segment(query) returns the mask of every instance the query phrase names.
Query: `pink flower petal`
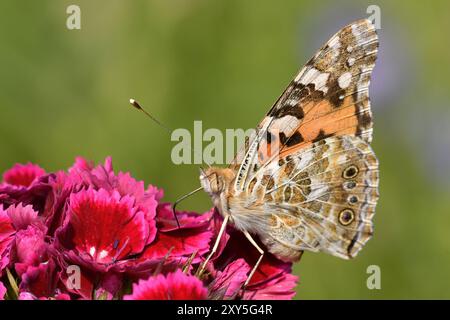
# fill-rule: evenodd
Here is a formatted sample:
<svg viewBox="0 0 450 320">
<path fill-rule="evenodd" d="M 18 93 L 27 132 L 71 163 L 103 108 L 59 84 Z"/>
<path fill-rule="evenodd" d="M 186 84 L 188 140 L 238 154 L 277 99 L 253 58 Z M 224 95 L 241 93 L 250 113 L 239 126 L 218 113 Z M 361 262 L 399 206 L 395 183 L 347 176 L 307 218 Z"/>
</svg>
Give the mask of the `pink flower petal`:
<svg viewBox="0 0 450 320">
<path fill-rule="evenodd" d="M 71 300 L 71 299 L 70 295 L 69 295 L 65 293 L 58 293 L 60 294 L 56 294 L 54 298 L 56 300 Z"/>
<path fill-rule="evenodd" d="M 38 300 L 38 298 L 36 296 L 29 292 L 27 292 L 23 291 L 25 292 L 20 292 L 19 295 L 18 300 Z"/>
<path fill-rule="evenodd" d="M 206 299 L 207 295 L 207 290 L 199 279 L 193 276 L 185 274 L 179 270 L 174 273 L 171 273 L 166 276 L 160 275 L 153 277 L 151 277 L 147 280 L 141 280 L 136 284 L 133 285 L 133 291 L 131 295 L 126 295 L 123 300 L 199 300 Z"/>
<path fill-rule="evenodd" d="M 164 195 L 164 191 L 162 189 L 158 189 L 156 186 L 150 185 L 149 185 L 147 189 L 148 194 L 154 197 L 157 202 L 158 202 L 162 199 Z"/>
<path fill-rule="evenodd" d="M 51 188 L 51 192 L 49 192 L 42 215 L 48 228 L 48 234 L 53 236 L 57 228 L 59 228 L 64 220 L 68 201 L 71 194 L 78 192 L 83 189 L 82 179 L 78 179 L 78 176 L 68 175 L 64 171 L 59 171 L 52 175 L 49 180 L 49 185 Z"/>
<path fill-rule="evenodd" d="M 230 234 L 230 238 L 225 249 L 218 262 L 218 264 L 223 263 L 227 264 L 226 261 L 242 258 L 251 266 L 254 266 L 260 255 L 256 249 L 245 237 L 241 232 L 234 230 Z M 259 267 L 253 276 L 249 284 L 252 285 L 269 280 L 283 273 L 290 272 L 292 263 L 283 262 L 270 254 L 267 251 Z M 264 247 L 261 243 L 260 247 Z"/>
<path fill-rule="evenodd" d="M 76 157 L 75 160 L 75 162 L 71 168 L 68 169 L 69 173 L 72 171 L 80 170 L 84 170 L 88 171 L 92 170 L 94 166 L 93 163 L 88 161 L 82 157 Z"/>
<path fill-rule="evenodd" d="M 55 264 L 52 259 L 48 261 L 37 266 L 30 266 L 26 272 L 22 276 L 22 281 L 19 288 L 21 292 L 24 291 L 28 292 L 39 298 L 44 297 L 50 297 L 55 295 L 57 283 L 59 278 L 55 268 Z"/>
<path fill-rule="evenodd" d="M 21 202 L 16 206 L 11 206 L 6 210 L 11 220 L 13 225 L 16 230 L 25 229 L 32 223 L 37 223 L 41 222 L 42 223 L 38 217 L 38 212 L 34 210 L 31 205 L 23 206 Z"/>
<path fill-rule="evenodd" d="M 177 217 L 180 224 L 180 228 L 184 229 L 202 227 L 208 225 L 211 220 L 213 214 L 213 210 L 212 210 L 200 215 L 194 212 L 180 211 L 176 212 Z M 179 229 L 177 223 L 173 214 L 172 204 L 168 203 L 163 203 L 158 206 L 157 210 L 157 214 L 158 230 L 162 232 L 166 232 L 173 231 Z"/>
<path fill-rule="evenodd" d="M 0 277 L 2 274 L 2 272 L 7 265 L 9 264 L 10 258 L 10 250 L 13 237 L 10 238 L 3 241 L 0 241 Z"/>
<path fill-rule="evenodd" d="M 88 269 L 84 268 L 83 266 L 77 265 L 80 269 L 79 279 L 73 278 L 77 276 L 72 270 L 68 273 L 69 267 L 69 262 L 60 259 L 57 263 L 59 267 L 63 271 L 59 272 L 59 279 L 64 291 L 77 296 L 83 300 L 90 300 L 94 297 L 95 290 L 99 283 L 101 283 L 102 274 L 98 272 Z M 75 280 L 80 282 L 78 283 L 73 281 Z M 79 287 L 77 286 L 79 283 Z"/>
<path fill-rule="evenodd" d="M 209 298 L 216 299 L 230 299 L 235 297 L 239 292 L 246 280 L 248 276 L 248 272 L 250 271 L 250 266 L 246 263 L 244 259 L 239 259 L 234 261 L 226 267 L 223 271 L 219 271 L 215 278 L 214 282 L 211 286 L 210 291 L 213 295 Z"/>
<path fill-rule="evenodd" d="M 3 210 L 3 207 L 0 203 L 0 277 L 2 274 L 2 270 L 9 264 L 10 258 L 10 252 L 11 244 L 14 238 L 13 237 L 15 231 L 10 218 L 6 210 Z"/>
<path fill-rule="evenodd" d="M 4 300 L 7 290 L 6 288 L 0 280 L 0 300 Z"/>
<path fill-rule="evenodd" d="M 295 288 L 298 281 L 298 277 L 288 273 L 285 273 L 281 275 L 264 283 L 254 286 L 249 286 L 244 294 L 244 300 L 290 300 L 296 295 Z"/>
<path fill-rule="evenodd" d="M 11 237 L 15 232 L 11 219 L 8 214 L 7 210 L 3 210 L 3 207 L 0 203 L 0 242 Z"/>
<path fill-rule="evenodd" d="M 144 253 L 140 256 L 138 260 L 141 261 L 158 259 L 162 259 L 170 251 L 170 259 L 183 256 L 188 257 L 197 251 L 197 257 L 206 253 L 209 249 L 209 243 L 212 236 L 212 232 L 204 228 L 202 229 L 181 229 L 177 231 L 167 232 L 163 233 L 163 232 L 158 233 L 157 237 L 153 243 L 146 247 Z M 193 260 L 197 261 L 198 259 Z"/>
<path fill-rule="evenodd" d="M 109 272 L 111 273 L 109 273 L 105 274 L 102 279 L 99 287 L 96 291 L 95 293 L 96 297 L 106 296 L 106 300 L 112 300 L 122 288 L 124 280 L 123 274 Z"/>
<path fill-rule="evenodd" d="M 23 291 L 25 292 L 20 292 L 19 295 L 18 300 L 71 300 L 71 299 L 70 295 L 63 293 L 58 293 L 53 297 L 41 297 L 39 298 L 37 297 L 33 294 L 29 292 Z"/>
<path fill-rule="evenodd" d="M 247 288 L 251 295 L 246 292 L 243 298 L 254 299 L 264 296 L 268 299 L 287 299 L 295 294 L 294 290 L 297 277 L 291 275 L 291 263 L 284 262 L 279 260 L 269 253 L 267 251 L 260 265 L 253 276 Z M 229 264 L 232 260 L 244 259 L 251 269 L 255 265 L 259 255 L 258 251 L 250 243 L 240 231 L 232 230 L 227 244 L 224 250 L 214 263 L 215 268 L 220 270 Z"/>
</svg>

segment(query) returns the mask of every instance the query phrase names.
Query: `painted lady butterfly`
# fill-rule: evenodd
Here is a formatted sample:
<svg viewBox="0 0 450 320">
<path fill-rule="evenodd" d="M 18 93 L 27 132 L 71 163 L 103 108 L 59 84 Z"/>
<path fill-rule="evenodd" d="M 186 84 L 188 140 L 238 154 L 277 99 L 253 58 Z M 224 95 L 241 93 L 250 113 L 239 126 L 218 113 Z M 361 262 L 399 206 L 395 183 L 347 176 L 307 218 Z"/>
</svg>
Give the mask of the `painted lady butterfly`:
<svg viewBox="0 0 450 320">
<path fill-rule="evenodd" d="M 262 259 L 264 251 L 252 238 L 256 235 L 272 254 L 285 261 L 297 261 L 304 250 L 316 252 L 320 250 L 345 259 L 354 258 L 373 234 L 373 218 L 378 197 L 378 161 L 369 144 L 372 139 L 372 117 L 370 106 L 368 88 L 377 55 L 378 41 L 374 27 L 369 20 L 359 20 L 343 28 L 326 43 L 298 74 L 282 94 L 256 129 L 256 134 L 249 139 L 228 168 L 210 168 L 201 173 L 200 179 L 203 188 L 210 196 L 214 204 L 224 219 L 218 238 L 208 258 L 202 266 L 201 272 L 216 250 L 227 223 L 231 223 L 245 234 L 261 255 L 249 276 L 246 285 L 250 280 Z M 270 150 L 274 145 L 280 145 L 275 152 Z"/>
</svg>

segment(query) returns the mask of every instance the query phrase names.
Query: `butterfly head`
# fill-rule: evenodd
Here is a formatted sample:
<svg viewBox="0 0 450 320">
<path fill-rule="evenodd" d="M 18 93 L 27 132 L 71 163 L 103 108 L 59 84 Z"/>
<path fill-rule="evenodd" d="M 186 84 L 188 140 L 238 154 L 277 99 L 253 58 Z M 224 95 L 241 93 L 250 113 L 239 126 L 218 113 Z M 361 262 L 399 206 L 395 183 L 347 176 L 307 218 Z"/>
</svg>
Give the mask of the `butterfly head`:
<svg viewBox="0 0 450 320">
<path fill-rule="evenodd" d="M 200 181 L 201 185 L 206 192 L 212 197 L 219 197 L 221 193 L 227 190 L 234 178 L 234 172 L 230 169 L 225 169 L 219 168 L 211 167 L 207 169 L 201 169 L 200 177 Z"/>
</svg>

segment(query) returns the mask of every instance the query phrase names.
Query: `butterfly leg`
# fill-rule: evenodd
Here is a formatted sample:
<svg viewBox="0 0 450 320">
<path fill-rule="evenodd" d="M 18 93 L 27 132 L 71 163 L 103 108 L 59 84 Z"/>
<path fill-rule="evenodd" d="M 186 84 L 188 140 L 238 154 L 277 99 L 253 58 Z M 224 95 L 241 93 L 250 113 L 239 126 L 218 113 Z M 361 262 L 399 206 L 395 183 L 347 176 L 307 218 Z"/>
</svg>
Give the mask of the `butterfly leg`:
<svg viewBox="0 0 450 320">
<path fill-rule="evenodd" d="M 214 245 L 210 253 L 207 258 L 203 263 L 200 268 L 197 272 L 198 277 L 199 276 L 203 273 L 206 266 L 209 261 L 216 252 L 223 234 L 224 233 L 229 219 L 229 215 L 225 215 L 224 219 L 221 226 L 219 233 L 217 237 Z"/>
<path fill-rule="evenodd" d="M 244 234 L 253 246 L 257 249 L 260 254 L 260 256 L 255 265 L 251 271 L 243 286 L 242 290 L 245 291 L 245 289 L 250 282 L 253 276 L 260 264 L 264 256 L 264 252 L 258 245 L 252 237 L 246 230 L 244 233 Z"/>
</svg>

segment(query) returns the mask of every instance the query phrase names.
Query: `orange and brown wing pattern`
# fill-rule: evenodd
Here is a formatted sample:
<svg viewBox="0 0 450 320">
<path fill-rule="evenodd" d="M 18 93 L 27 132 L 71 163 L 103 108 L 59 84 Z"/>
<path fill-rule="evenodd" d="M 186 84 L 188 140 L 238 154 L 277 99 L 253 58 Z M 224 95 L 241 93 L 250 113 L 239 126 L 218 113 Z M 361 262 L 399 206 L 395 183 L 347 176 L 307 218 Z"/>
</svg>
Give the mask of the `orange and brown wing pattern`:
<svg viewBox="0 0 450 320">
<path fill-rule="evenodd" d="M 298 148 L 330 136 L 349 134 L 357 136 L 370 143 L 372 138 L 372 114 L 370 108 L 369 94 L 368 89 L 371 75 L 377 55 L 378 41 L 374 26 L 367 20 L 362 20 L 345 27 L 330 39 L 327 43 L 305 67 L 294 80 L 290 89 L 286 92 L 287 99 L 281 103 L 274 106 L 268 115 L 277 118 L 282 118 L 283 114 L 293 112 L 286 111 L 290 108 L 297 108 L 296 113 L 300 116 L 296 122 L 297 126 L 296 130 L 282 134 L 282 127 L 280 127 L 280 142 L 282 154 L 291 152 L 291 148 Z M 293 100 L 298 102 L 292 107 Z M 290 128 L 295 126 L 289 124 Z"/>
<path fill-rule="evenodd" d="M 360 20 L 345 27 L 331 38 L 304 67 L 286 89 L 257 128 L 255 136 L 251 138 L 232 164 L 238 171 L 235 187 L 236 191 L 243 190 L 244 186 L 264 164 L 270 163 L 274 158 L 283 157 L 322 139 L 338 135 L 351 135 L 360 137 L 365 141 L 370 143 L 372 136 L 372 117 L 370 106 L 368 88 L 371 74 L 377 57 L 378 39 L 374 27 L 369 20 Z"/>
</svg>

